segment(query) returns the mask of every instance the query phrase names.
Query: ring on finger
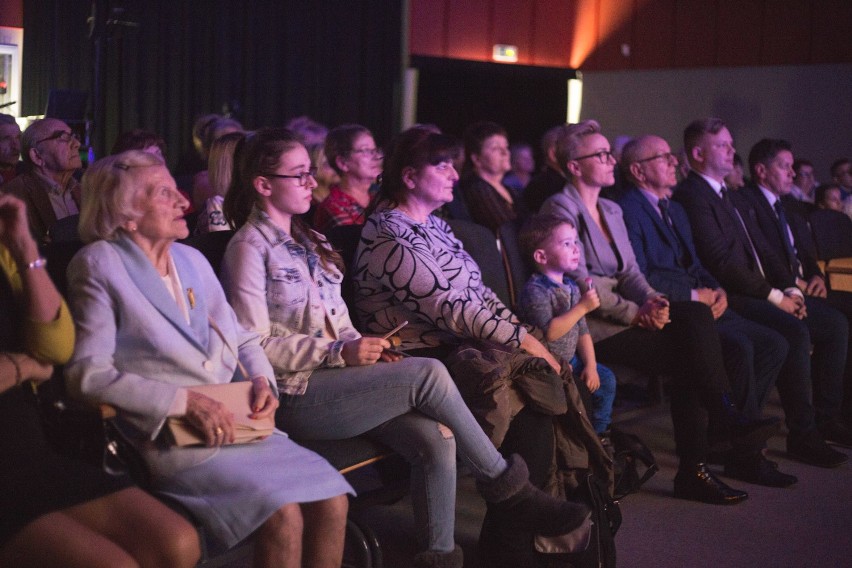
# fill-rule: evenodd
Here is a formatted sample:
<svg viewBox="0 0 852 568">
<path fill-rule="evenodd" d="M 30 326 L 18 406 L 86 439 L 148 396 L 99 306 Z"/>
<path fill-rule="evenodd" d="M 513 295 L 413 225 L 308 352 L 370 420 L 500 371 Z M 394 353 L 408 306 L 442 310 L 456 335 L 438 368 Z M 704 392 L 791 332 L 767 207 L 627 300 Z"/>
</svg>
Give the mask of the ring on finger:
<svg viewBox="0 0 852 568">
<path fill-rule="evenodd" d="M 221 435 L 225 432 L 224 431 L 221 427 L 217 427 L 215 430 L 215 434 L 220 436 Z"/>
</svg>

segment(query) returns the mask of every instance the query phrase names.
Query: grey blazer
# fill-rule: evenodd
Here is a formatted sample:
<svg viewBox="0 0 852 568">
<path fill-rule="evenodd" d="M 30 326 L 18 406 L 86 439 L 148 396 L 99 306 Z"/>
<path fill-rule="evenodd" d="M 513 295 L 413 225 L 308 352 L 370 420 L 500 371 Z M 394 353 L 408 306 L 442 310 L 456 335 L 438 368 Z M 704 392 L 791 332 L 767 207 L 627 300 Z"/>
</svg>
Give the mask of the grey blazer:
<svg viewBox="0 0 852 568">
<path fill-rule="evenodd" d="M 598 341 L 621 331 L 632 322 L 641 304 L 657 293 L 649 284 L 638 267 L 622 215 L 622 209 L 615 203 L 601 197 L 598 202 L 599 211 L 613 238 L 612 245 L 590 216 L 575 187 L 569 183 L 558 193 L 547 199 L 541 209 L 541 213 L 546 213 L 570 220 L 577 229 L 580 242 L 580 262 L 577 270 L 568 275 L 585 289 L 585 278 L 591 277 L 597 290 L 601 303 L 600 307 L 589 315 L 587 320 L 593 339 Z"/>
<path fill-rule="evenodd" d="M 190 316 L 188 323 L 154 267 L 137 245 L 126 236 L 113 242 L 99 241 L 84 247 L 74 258 L 68 268 L 70 303 L 76 326 L 77 338 L 74 354 L 65 371 L 71 393 L 96 402 L 106 402 L 119 408 L 120 416 L 148 438 L 155 439 L 161 428 L 179 387 L 231 382 L 238 364 L 230 349 L 237 353 L 251 376 L 274 377 L 272 368 L 259 343 L 259 336 L 241 328 L 209 263 L 197 250 L 179 244 L 172 244 L 171 253 L 180 278 Z M 213 316 L 231 349 L 210 326 L 208 316 Z"/>
</svg>

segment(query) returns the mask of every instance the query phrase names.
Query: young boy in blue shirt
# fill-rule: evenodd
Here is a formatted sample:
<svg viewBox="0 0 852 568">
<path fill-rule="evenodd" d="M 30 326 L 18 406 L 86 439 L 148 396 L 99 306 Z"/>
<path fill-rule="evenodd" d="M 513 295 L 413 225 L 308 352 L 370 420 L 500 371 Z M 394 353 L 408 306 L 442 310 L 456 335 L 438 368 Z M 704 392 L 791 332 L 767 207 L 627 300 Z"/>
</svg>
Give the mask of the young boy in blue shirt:
<svg viewBox="0 0 852 568">
<path fill-rule="evenodd" d="M 537 215 L 527 222 L 519 235 L 521 250 L 537 269 L 525 285 L 518 300 L 519 315 L 522 320 L 543 330 L 548 348 L 554 355 L 570 362 L 575 377 L 584 382 L 591 394 L 593 407 L 590 412 L 591 422 L 598 434 L 604 434 L 609 428 L 616 385 L 615 376 L 610 369 L 597 363 L 592 340 L 584 316 L 601 305 L 596 291 L 591 287 L 581 295 L 578 285 L 565 274 L 577 268 L 580 257 L 577 229 L 568 221 L 551 215 Z"/>
</svg>

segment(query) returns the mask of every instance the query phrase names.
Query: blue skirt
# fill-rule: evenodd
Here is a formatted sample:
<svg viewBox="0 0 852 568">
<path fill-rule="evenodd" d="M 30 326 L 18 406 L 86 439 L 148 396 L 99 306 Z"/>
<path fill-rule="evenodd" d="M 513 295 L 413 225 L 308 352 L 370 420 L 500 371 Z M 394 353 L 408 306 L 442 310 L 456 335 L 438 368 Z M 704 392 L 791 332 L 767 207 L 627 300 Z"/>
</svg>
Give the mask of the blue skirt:
<svg viewBox="0 0 852 568">
<path fill-rule="evenodd" d="M 156 455 L 152 452 L 144 452 L 154 477 L 154 489 L 184 505 L 215 539 L 218 545 L 230 548 L 249 536 L 275 512 L 286 504 L 319 501 L 354 491 L 345 479 L 321 456 L 298 445 L 281 432 L 277 432 L 259 443 L 225 446 L 218 448 L 173 448 Z"/>
</svg>

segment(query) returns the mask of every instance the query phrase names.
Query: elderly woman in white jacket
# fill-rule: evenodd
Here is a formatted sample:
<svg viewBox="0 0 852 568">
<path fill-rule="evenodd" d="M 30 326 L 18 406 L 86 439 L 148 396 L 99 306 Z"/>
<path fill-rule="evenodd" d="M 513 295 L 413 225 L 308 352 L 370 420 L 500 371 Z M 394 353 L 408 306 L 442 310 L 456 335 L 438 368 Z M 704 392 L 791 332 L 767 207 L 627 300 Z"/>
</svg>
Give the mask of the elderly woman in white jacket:
<svg viewBox="0 0 852 568">
<path fill-rule="evenodd" d="M 252 386 L 252 419 L 272 415 L 278 405 L 271 369 L 255 334 L 240 327 L 209 264 L 198 251 L 173 242 L 188 235 L 183 215 L 188 204 L 160 159 L 140 151 L 130 151 L 95 162 L 84 176 L 80 234 L 89 244 L 72 260 L 68 273 L 78 340 L 66 373 L 72 390 L 87 400 L 116 405 L 121 420 L 128 425 L 152 473 L 154 489 L 180 502 L 197 517 L 217 543 L 229 547 L 254 534 L 256 566 L 340 566 L 347 504 L 345 494 L 352 489 L 324 459 L 294 444 L 280 431 L 256 444 L 234 445 L 234 418 L 215 400 L 192 391 L 188 387 L 228 383 L 237 375 L 238 358 L 247 370 Z M 204 436 L 206 447 L 176 448 L 164 441 L 163 425 L 170 416 L 182 416 Z"/>
</svg>

